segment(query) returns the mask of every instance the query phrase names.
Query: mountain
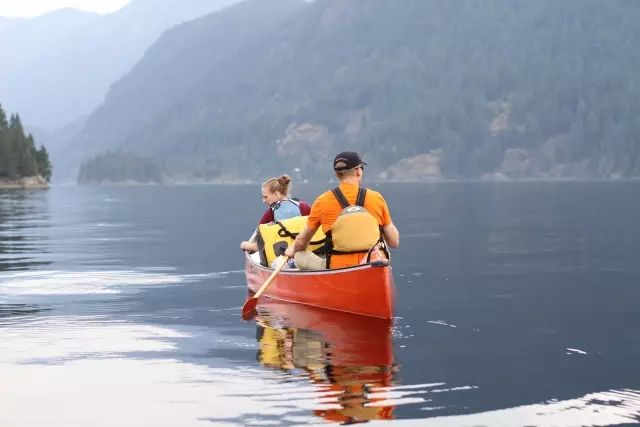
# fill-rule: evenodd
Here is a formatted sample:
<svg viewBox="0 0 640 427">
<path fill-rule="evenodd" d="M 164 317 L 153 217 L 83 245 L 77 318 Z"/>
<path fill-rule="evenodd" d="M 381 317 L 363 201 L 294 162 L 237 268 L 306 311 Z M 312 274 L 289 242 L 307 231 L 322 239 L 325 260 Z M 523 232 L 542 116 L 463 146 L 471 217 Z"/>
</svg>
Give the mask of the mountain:
<svg viewBox="0 0 640 427">
<path fill-rule="evenodd" d="M 126 137 L 128 132 L 144 123 L 152 123 L 156 112 L 172 108 L 174 99 L 183 99 L 184 95 L 198 85 L 207 85 L 205 78 L 208 74 L 217 72 L 220 65 L 230 58 L 249 42 L 277 26 L 285 19 L 300 9 L 303 3 L 297 0 L 254 0 L 176 27 L 168 31 L 147 51 L 143 60 L 136 65 L 130 73 L 114 84 L 105 101 L 88 121 L 87 127 L 99 137 L 92 142 L 96 145 L 99 140 L 105 140 L 104 147 L 110 147 L 113 142 Z"/>
<path fill-rule="evenodd" d="M 79 134 L 86 122 L 88 116 L 82 116 L 74 121 L 52 132 L 44 128 L 35 126 L 25 126 L 25 131 L 33 136 L 38 143 L 46 145 L 51 162 L 54 168 L 54 173 L 52 179 L 54 183 L 69 183 L 75 181 L 77 177 L 77 171 L 73 165 L 78 162 L 74 152 L 69 151 L 70 142 Z"/>
<path fill-rule="evenodd" d="M 103 100 L 111 84 L 128 72 L 135 63 L 141 59 L 145 50 L 169 27 L 223 8 L 237 0 L 135 0 L 119 11 L 104 16 L 67 9 L 57 11 L 37 18 L 4 20 L 0 25 L 0 49 L 3 53 L 0 60 L 0 99 L 9 110 L 19 111 L 29 125 L 43 127 L 51 131 L 61 127 L 94 110 Z"/>
<path fill-rule="evenodd" d="M 640 175 L 640 123 L 634 113 L 640 110 L 640 51 L 634 48 L 640 41 L 640 9 L 632 2 L 603 2 L 592 0 L 517 2 L 498 0 L 452 2 L 445 0 L 318 0 L 304 5 L 270 29 L 254 34 L 213 30 L 225 23 L 212 17 L 206 31 L 197 28 L 203 21 L 189 23 L 164 35 L 127 76 L 111 88 L 105 103 L 91 115 L 74 145 L 83 158 L 117 149 L 153 158 L 170 177 L 256 178 L 299 169 L 304 177 L 325 179 L 331 154 L 349 148 L 361 151 L 378 178 L 404 180 L 448 177 L 529 178 L 623 177 Z M 250 16 L 262 3 L 255 1 L 237 6 L 238 18 Z M 238 43 L 227 51 L 223 45 L 231 39 Z"/>
<path fill-rule="evenodd" d="M 0 65 L 4 84 L 0 82 L 0 88 L 6 88 L 9 82 L 16 74 L 27 67 L 45 53 L 53 50 L 78 31 L 98 21 L 99 15 L 72 9 L 63 9 L 31 19 L 21 18 L 1 18 L 0 23 L 0 48 L 4 54 L 0 58 Z M 6 89 L 2 89 L 1 95 L 7 94 Z"/>
<path fill-rule="evenodd" d="M 82 134 L 74 142 L 72 152 L 84 158 L 99 152 L 125 148 L 128 135 L 142 125 L 154 126 L 157 119 L 156 113 L 173 109 L 175 100 L 182 102 L 186 95 L 206 82 L 207 74 L 218 72 L 220 65 L 232 58 L 249 43 L 272 31 L 304 7 L 305 3 L 299 0 L 251 0 L 169 29 L 145 54 L 144 58 L 125 76 L 113 85 L 105 101 L 87 121 Z M 70 158 L 66 158 L 63 168 L 75 171 L 79 163 L 72 164 L 67 168 Z"/>
</svg>

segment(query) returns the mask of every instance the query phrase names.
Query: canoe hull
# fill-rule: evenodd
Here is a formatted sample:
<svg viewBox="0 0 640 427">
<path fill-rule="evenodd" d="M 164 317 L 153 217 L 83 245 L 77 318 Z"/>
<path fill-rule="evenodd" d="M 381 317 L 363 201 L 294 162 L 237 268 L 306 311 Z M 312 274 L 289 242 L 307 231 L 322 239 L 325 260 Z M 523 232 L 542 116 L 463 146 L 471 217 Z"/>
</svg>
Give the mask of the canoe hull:
<svg viewBox="0 0 640 427">
<path fill-rule="evenodd" d="M 393 317 L 394 289 L 390 265 L 379 265 L 366 264 L 359 266 L 334 270 L 312 271 L 295 271 L 284 270 L 279 273 L 263 295 L 276 300 L 296 303 L 333 310 L 386 319 Z M 257 264 L 247 255 L 245 269 L 248 287 L 252 292 L 256 292 L 274 270 Z"/>
</svg>

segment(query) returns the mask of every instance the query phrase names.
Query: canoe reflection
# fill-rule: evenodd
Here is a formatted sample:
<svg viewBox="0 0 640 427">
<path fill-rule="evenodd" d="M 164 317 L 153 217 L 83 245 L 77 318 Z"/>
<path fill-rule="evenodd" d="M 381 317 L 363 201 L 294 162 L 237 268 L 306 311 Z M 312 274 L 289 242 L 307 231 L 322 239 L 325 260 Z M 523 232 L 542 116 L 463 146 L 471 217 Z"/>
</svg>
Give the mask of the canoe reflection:
<svg viewBox="0 0 640 427">
<path fill-rule="evenodd" d="M 314 410 L 315 414 L 327 420 L 349 424 L 372 420 L 393 418 L 393 406 L 385 403 L 385 396 L 375 392 L 376 388 L 390 386 L 397 368 L 393 363 L 391 321 L 299 305 L 282 303 L 269 300 L 259 306 L 257 319 L 258 361 L 265 366 L 289 372 L 299 370 L 313 383 L 323 406 Z"/>
</svg>

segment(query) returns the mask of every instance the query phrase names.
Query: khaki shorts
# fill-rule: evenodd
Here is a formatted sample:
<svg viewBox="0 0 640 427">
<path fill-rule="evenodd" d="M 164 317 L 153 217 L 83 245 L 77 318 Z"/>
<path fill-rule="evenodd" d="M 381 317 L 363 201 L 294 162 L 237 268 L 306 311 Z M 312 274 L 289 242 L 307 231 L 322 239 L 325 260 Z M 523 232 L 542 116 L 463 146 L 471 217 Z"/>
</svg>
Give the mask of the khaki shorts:
<svg viewBox="0 0 640 427">
<path fill-rule="evenodd" d="M 296 265 L 296 267 L 302 270 L 322 270 L 326 269 L 326 259 L 319 256 L 309 250 L 303 250 L 295 253 L 294 258 Z"/>
</svg>

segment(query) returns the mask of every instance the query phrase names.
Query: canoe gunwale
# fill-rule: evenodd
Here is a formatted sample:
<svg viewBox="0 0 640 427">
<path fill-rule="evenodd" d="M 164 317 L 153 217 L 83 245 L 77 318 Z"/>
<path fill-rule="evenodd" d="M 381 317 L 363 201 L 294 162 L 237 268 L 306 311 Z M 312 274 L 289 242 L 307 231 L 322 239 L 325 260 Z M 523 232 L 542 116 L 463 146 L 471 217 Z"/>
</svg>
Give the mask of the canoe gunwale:
<svg viewBox="0 0 640 427">
<path fill-rule="evenodd" d="M 333 274 L 344 273 L 370 268 L 372 267 L 377 268 L 391 267 L 391 260 L 385 262 L 375 261 L 354 266 L 344 267 L 334 269 L 312 270 L 290 270 L 284 269 L 278 274 L 282 275 L 284 274 L 291 275 L 314 275 Z M 271 267 L 266 267 L 261 264 L 256 262 L 251 258 L 249 253 L 245 251 L 245 256 L 248 262 L 254 266 L 254 267 L 270 273 L 274 271 L 275 269 Z"/>
</svg>

